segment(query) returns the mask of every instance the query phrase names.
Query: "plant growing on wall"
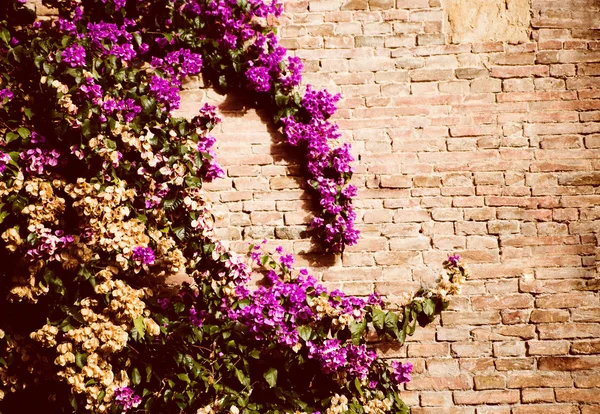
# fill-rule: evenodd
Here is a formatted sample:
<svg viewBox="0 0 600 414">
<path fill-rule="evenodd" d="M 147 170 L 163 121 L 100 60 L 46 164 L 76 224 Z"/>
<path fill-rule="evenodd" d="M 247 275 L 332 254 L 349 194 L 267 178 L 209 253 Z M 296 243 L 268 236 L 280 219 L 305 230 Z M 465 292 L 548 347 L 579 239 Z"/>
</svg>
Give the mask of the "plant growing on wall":
<svg viewBox="0 0 600 414">
<path fill-rule="evenodd" d="M 180 104 L 179 92 L 186 77 L 202 75 L 226 91 L 245 89 L 259 105 L 271 108 L 289 144 L 303 150 L 305 174 L 322 208 L 313 222 L 325 250 L 339 251 L 357 240 L 351 203 L 356 189 L 348 184 L 351 174 L 349 146 L 330 148 L 328 140 L 340 137 L 336 125 L 328 121 L 339 97 L 309 88 L 300 95 L 301 61 L 287 56 L 267 22 L 282 11 L 279 4 L 253 0 L 46 0 L 46 5 L 58 8 L 60 17 L 52 21 L 39 21 L 24 0 L 9 0 L 0 4 L 0 262 L 0 413 L 28 412 L 275 413 L 281 412 L 356 413 L 408 412 L 400 398 L 398 385 L 410 380 L 411 364 L 394 361 L 389 367 L 366 343 L 368 327 L 380 337 L 401 341 L 444 309 L 446 294 L 456 293 L 467 271 L 455 255 L 445 263 L 446 272 L 435 290 L 422 290 L 397 313 L 383 309 L 379 297 L 357 298 L 323 288 L 305 269 L 294 269 L 294 257 L 280 250 L 266 255 L 260 245 L 250 245 L 247 260 L 231 253 L 213 236 L 211 209 L 202 192 L 202 184 L 224 175 L 214 156 L 211 130 L 219 121 L 215 109 L 205 104 L 191 121 L 170 115 Z M 164 286 L 165 277 L 184 272 L 195 280 L 174 291 Z M 262 286 L 249 290 L 251 272 L 264 273 Z"/>
</svg>

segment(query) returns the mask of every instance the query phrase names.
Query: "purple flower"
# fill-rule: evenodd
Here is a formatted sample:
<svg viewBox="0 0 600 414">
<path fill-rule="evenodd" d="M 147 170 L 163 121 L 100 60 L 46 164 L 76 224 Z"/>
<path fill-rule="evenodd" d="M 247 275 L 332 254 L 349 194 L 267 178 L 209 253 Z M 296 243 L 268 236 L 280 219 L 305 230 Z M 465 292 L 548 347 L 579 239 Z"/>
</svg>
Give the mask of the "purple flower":
<svg viewBox="0 0 600 414">
<path fill-rule="evenodd" d="M 198 171 L 198 175 L 204 178 L 205 181 L 210 182 L 217 178 L 221 178 L 225 176 L 225 173 L 216 161 L 216 155 L 211 148 L 214 144 L 216 140 L 210 135 L 200 136 L 197 148 L 197 150 L 202 153 L 208 155 L 202 157 L 202 165 Z"/>
<path fill-rule="evenodd" d="M 128 43 L 123 44 L 119 44 L 113 45 L 109 52 L 110 56 L 111 55 L 117 56 L 125 61 L 130 61 L 136 57 L 136 53 L 132 44 Z"/>
<path fill-rule="evenodd" d="M 34 144 L 42 144 L 46 141 L 45 137 L 35 131 L 31 133 L 31 143 Z"/>
<path fill-rule="evenodd" d="M 122 406 L 123 410 L 126 411 L 130 409 L 138 406 L 142 401 L 141 397 L 135 394 L 131 388 L 127 387 L 121 387 L 116 389 L 114 393 L 115 401 L 118 405 Z"/>
<path fill-rule="evenodd" d="M 158 38 L 159 37 L 155 38 L 155 42 L 156 42 L 160 49 L 164 49 L 168 44 L 171 45 L 172 45 L 175 43 L 175 39 L 172 39 L 170 42 L 165 38 L 164 37 Z"/>
<path fill-rule="evenodd" d="M 83 8 L 80 6 L 79 6 L 75 8 L 73 14 L 73 21 L 76 22 L 80 21 L 83 17 Z"/>
<path fill-rule="evenodd" d="M 102 98 L 103 92 L 102 94 L 102 89 L 100 85 L 96 84 L 94 79 L 90 77 L 87 77 L 84 84 L 80 86 L 80 90 L 85 98 L 92 100 L 93 103 L 99 105 Z"/>
<path fill-rule="evenodd" d="M 133 252 L 132 259 L 137 262 L 140 262 L 145 265 L 150 265 L 154 263 L 155 259 L 155 254 L 152 248 L 148 247 L 143 247 L 139 246 L 133 248 Z"/>
<path fill-rule="evenodd" d="M 392 377 L 394 381 L 398 384 L 402 384 L 411 381 L 411 375 L 410 375 L 413 370 L 413 366 L 411 362 L 401 363 L 397 361 L 393 361 L 391 365 L 394 370 Z"/>
<path fill-rule="evenodd" d="M 367 303 L 371 305 L 378 306 L 382 306 L 384 305 L 383 301 L 380 296 L 380 295 L 376 293 L 373 293 L 368 296 Z"/>
<path fill-rule="evenodd" d="M 26 255 L 36 259 L 43 259 L 49 261 L 58 260 L 60 251 L 66 248 L 74 241 L 74 237 L 71 235 L 65 235 L 63 230 L 56 230 L 53 235 L 50 229 L 43 229 L 38 236 L 35 246 L 27 251 Z"/>
<path fill-rule="evenodd" d="M 24 151 L 20 155 L 20 159 L 26 162 L 26 171 L 29 173 L 34 173 L 40 175 L 44 173 L 45 169 L 49 166 L 53 167 L 58 165 L 60 154 L 57 150 L 51 150 L 36 148 Z"/>
<path fill-rule="evenodd" d="M 326 90 L 313 90 L 311 85 L 307 85 L 306 91 L 301 103 L 304 108 L 313 118 L 325 119 L 331 116 L 336 110 L 336 103 L 340 100 L 341 94 L 332 95 Z"/>
<path fill-rule="evenodd" d="M 64 19 L 61 17 L 59 17 L 56 22 L 56 25 L 60 31 L 70 34 L 73 34 L 77 32 L 75 24 L 71 21 Z"/>
<path fill-rule="evenodd" d="M 216 107 L 205 103 L 200 109 L 198 115 L 192 119 L 192 123 L 198 127 L 202 129 L 208 130 L 212 130 L 214 126 L 221 122 L 221 119 L 217 116 Z"/>
<path fill-rule="evenodd" d="M 81 67 L 85 66 L 86 51 L 83 47 L 77 44 L 73 44 L 65 49 L 62 53 L 62 58 L 64 62 L 69 64 L 72 67 Z"/>
<path fill-rule="evenodd" d="M 153 75 L 149 83 L 149 87 L 151 94 L 155 96 L 158 102 L 161 103 L 170 110 L 174 110 L 179 108 L 180 103 L 179 88 L 167 80 L 158 76 Z"/>
<path fill-rule="evenodd" d="M 158 69 L 160 69 L 172 77 L 174 77 L 180 81 L 187 76 L 200 74 L 202 66 L 202 58 L 200 54 L 193 53 L 188 49 L 181 49 L 170 53 L 169 53 L 163 58 L 152 57 L 151 61 L 151 65 Z"/>
<path fill-rule="evenodd" d="M 303 69 L 303 64 L 300 58 L 296 56 L 288 57 L 288 62 L 286 70 L 287 74 L 281 77 L 281 81 L 282 85 L 286 88 L 291 88 L 296 86 L 300 84 L 301 80 L 301 73 Z"/>
<path fill-rule="evenodd" d="M 279 259 L 281 264 L 285 267 L 289 269 L 291 269 L 293 268 L 293 264 L 295 261 L 295 260 L 292 254 L 288 254 L 286 255 L 282 255 Z"/>
<path fill-rule="evenodd" d="M 2 175 L 6 169 L 8 164 L 11 162 L 11 157 L 7 154 L 0 151 L 0 175 Z"/>
<path fill-rule="evenodd" d="M 5 89 L 0 90 L 0 101 L 5 101 L 3 100 L 7 99 L 7 101 L 11 101 L 14 97 L 14 95 L 12 91 L 8 88 L 3 88 Z"/>
<path fill-rule="evenodd" d="M 170 304 L 170 299 L 168 298 L 159 298 L 158 297 L 157 302 L 163 311 L 164 310 L 168 309 L 168 308 Z"/>
<path fill-rule="evenodd" d="M 448 257 L 448 262 L 453 266 L 457 266 L 460 260 L 460 256 L 458 255 L 452 255 Z"/>
<path fill-rule="evenodd" d="M 191 323 L 197 327 L 201 327 L 205 318 L 208 314 L 204 311 L 200 311 L 200 312 L 196 311 L 195 307 L 191 307 L 189 311 L 189 318 Z"/>
<path fill-rule="evenodd" d="M 126 3 L 127 0 L 112 0 L 112 1 L 114 4 L 115 11 L 117 11 L 124 7 Z M 106 4 L 108 0 L 100 0 L 105 4 Z"/>
<path fill-rule="evenodd" d="M 127 0 L 114 0 L 115 8 L 116 12 L 117 11 L 125 6 Z"/>
<path fill-rule="evenodd" d="M 103 40 L 107 40 L 113 43 L 117 43 L 120 37 L 121 38 L 128 42 L 133 39 L 133 35 L 127 31 L 126 26 L 120 27 L 113 23 L 108 23 L 104 22 L 94 23 L 89 22 L 87 26 L 88 33 L 88 37 L 91 41 L 93 45 L 102 50 L 104 50 L 102 43 Z"/>
<path fill-rule="evenodd" d="M 309 358 L 319 361 L 322 369 L 324 373 L 346 372 L 350 379 L 355 378 L 362 380 L 368 376 L 371 366 L 376 358 L 376 353 L 368 348 L 364 345 L 342 344 L 341 340 L 335 339 L 324 340 L 323 345 L 316 345 L 307 341 L 309 352 Z"/>
<path fill-rule="evenodd" d="M 246 78 L 248 82 L 249 87 L 253 89 L 258 92 L 266 92 L 271 88 L 270 84 L 271 78 L 268 69 L 264 67 L 250 67 L 246 72 Z"/>
<path fill-rule="evenodd" d="M 122 115 L 125 122 L 130 122 L 134 119 L 136 115 L 140 113 L 142 109 L 141 106 L 137 105 L 134 99 L 128 98 L 123 100 L 119 100 L 111 98 L 107 98 L 101 105 L 102 109 L 108 114 L 119 113 Z M 89 93 L 94 93 L 94 90 L 90 89 Z"/>
</svg>

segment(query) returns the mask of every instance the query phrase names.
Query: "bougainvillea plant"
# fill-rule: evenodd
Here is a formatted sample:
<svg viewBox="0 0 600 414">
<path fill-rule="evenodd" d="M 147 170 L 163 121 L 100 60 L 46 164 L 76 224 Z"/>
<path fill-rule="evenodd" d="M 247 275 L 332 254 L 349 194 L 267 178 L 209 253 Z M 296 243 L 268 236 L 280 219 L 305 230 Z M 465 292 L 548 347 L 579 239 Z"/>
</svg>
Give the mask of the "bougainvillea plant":
<svg viewBox="0 0 600 414">
<path fill-rule="evenodd" d="M 340 137 L 336 125 L 328 121 L 339 97 L 308 87 L 300 93 L 301 61 L 286 54 L 267 22 L 281 13 L 280 5 L 259 0 L 45 0 L 47 6 L 57 8 L 58 18 L 40 22 L 24 0 L 4 0 L 0 8 L 0 413 L 137 412 L 160 413 L 408 413 L 399 395 L 400 385 L 410 380 L 410 362 L 381 360 L 366 338 L 403 341 L 418 325 L 427 323 L 445 307 L 447 294 L 456 293 L 468 272 L 457 256 L 449 257 L 437 288 L 419 291 L 395 312 L 383 309 L 380 297 L 356 298 L 325 289 L 306 269 L 294 269 L 294 257 L 280 250 L 267 255 L 260 244 L 250 245 L 247 258 L 234 255 L 213 236 L 211 211 L 201 184 L 224 175 L 215 158 L 211 130 L 219 121 L 214 107 L 203 105 L 193 120 L 171 116 L 180 103 L 179 92 L 186 77 L 200 75 L 225 91 L 244 90 L 259 106 L 271 109 L 289 144 L 303 150 L 305 172 L 321 208 L 313 224 L 326 250 L 339 251 L 357 239 L 350 202 L 356 191 L 348 182 L 352 173 L 348 146 L 330 148 L 328 140 Z M 185 272 L 193 281 L 175 288 L 166 286 L 165 278 Z M 253 272 L 265 275 L 259 287 L 249 284 Z"/>
</svg>

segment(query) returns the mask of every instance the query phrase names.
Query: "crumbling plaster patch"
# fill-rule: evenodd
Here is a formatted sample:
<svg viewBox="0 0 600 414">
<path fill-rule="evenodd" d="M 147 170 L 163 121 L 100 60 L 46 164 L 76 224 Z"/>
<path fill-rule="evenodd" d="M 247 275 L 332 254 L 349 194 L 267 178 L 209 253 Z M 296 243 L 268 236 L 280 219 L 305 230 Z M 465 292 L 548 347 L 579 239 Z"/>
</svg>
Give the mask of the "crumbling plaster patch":
<svg viewBox="0 0 600 414">
<path fill-rule="evenodd" d="M 495 41 L 505 41 L 511 43 L 527 42 L 529 38 L 530 18 L 530 0 L 446 0 L 445 3 L 448 21 L 447 27 L 449 40 L 453 43 L 477 43 Z"/>
</svg>

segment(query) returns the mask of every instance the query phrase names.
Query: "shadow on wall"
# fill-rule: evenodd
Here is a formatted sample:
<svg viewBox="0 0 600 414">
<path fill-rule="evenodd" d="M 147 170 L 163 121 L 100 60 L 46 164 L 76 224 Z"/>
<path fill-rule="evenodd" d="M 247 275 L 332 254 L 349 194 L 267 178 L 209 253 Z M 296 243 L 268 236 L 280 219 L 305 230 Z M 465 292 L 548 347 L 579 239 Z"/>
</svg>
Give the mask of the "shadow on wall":
<svg viewBox="0 0 600 414">
<path fill-rule="evenodd" d="M 274 245 L 282 245 L 285 250 L 296 254 L 298 266 L 308 266 L 312 268 L 325 268 L 339 264 L 340 257 L 323 253 L 320 246 L 313 242 L 312 231 L 308 226 L 317 207 L 301 172 L 301 155 L 285 143 L 268 110 L 259 108 L 241 92 L 222 94 L 207 85 L 202 79 L 196 78 L 188 81 L 182 94 L 182 106 L 174 115 L 191 118 L 205 102 L 217 106 L 222 121 L 213 131 L 216 141 L 214 148 L 219 162 L 226 172 L 226 177 L 204 186 L 220 217 L 216 221 L 216 233 L 222 239 L 228 241 L 230 248 L 239 253 L 247 252 L 248 242 L 266 239 Z"/>
</svg>

